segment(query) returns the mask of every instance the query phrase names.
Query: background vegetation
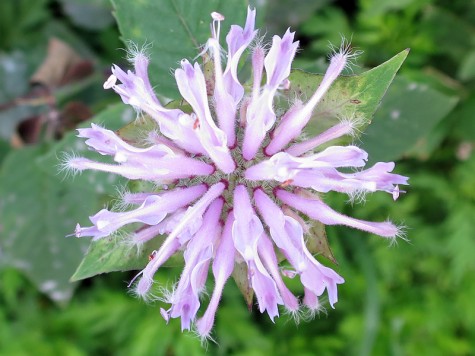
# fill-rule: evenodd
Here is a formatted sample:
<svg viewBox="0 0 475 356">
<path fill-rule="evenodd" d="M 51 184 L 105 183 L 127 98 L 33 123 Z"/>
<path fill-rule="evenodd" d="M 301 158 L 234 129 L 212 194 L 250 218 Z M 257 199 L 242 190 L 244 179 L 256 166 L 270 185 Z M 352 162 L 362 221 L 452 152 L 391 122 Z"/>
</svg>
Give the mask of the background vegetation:
<svg viewBox="0 0 475 356">
<path fill-rule="evenodd" d="M 334 266 L 347 282 L 339 287 L 340 300 L 334 309 L 297 325 L 284 314 L 274 324 L 254 309 L 250 314 L 233 282 L 228 283 L 217 318 L 215 337 L 220 344 L 208 344 L 207 352 L 192 334 L 182 334 L 177 319 L 166 325 L 159 314 L 159 304 L 147 305 L 126 293 L 126 284 L 134 273 L 112 273 L 71 285 L 69 280 L 87 248 L 88 240 L 64 239 L 78 221 L 83 222 L 114 196 L 114 185 L 123 183 L 98 174 L 84 174 L 71 180 L 58 173 L 58 156 L 79 147 L 71 129 L 121 99 L 101 87 L 112 63 L 125 65 L 119 31 L 107 0 L 8 0 L 0 2 L 0 355 L 196 355 L 207 354 L 226 355 L 474 355 L 475 345 L 475 255 L 475 2 L 463 0 L 421 0 L 299 1 L 265 0 L 258 8 L 260 27 L 281 35 L 289 25 L 295 30 L 303 48 L 294 66 L 313 72 L 323 72 L 329 43 L 339 44 L 341 35 L 351 38 L 353 46 L 364 51 L 354 72 L 379 65 L 409 46 L 411 52 L 377 112 L 373 123 L 360 140 L 374 160 L 398 160 L 397 172 L 411 177 L 408 192 L 396 203 L 380 193 L 368 197 L 366 204 L 350 206 L 337 194 L 328 198 L 333 206 L 360 218 L 380 220 L 389 217 L 408 226 L 408 241 L 389 247 L 387 241 L 345 228 L 328 228 L 330 242 L 339 266 Z M 174 95 L 173 81 L 168 71 L 182 57 L 194 58 L 196 47 L 175 40 L 167 32 L 165 13 L 150 11 L 150 18 L 134 17 L 133 13 L 122 13 L 121 30 L 134 29 L 128 37 L 141 36 L 151 22 L 165 23 L 163 32 L 146 32 L 146 39 L 155 46 L 182 46 L 174 57 L 152 58 L 163 65 L 164 83 L 156 89 L 170 98 Z M 239 23 L 243 23 L 246 2 L 210 0 L 210 4 Z M 115 121 L 101 115 L 95 119 L 117 129 L 135 117 L 133 112 L 113 106 Z M 164 9 L 184 3 L 180 0 L 142 0 L 136 5 Z M 163 269 L 157 277 L 165 283 L 177 279 L 179 265 Z M 117 10 L 125 2 L 116 0 Z M 243 11 L 230 11 L 238 5 Z"/>
</svg>

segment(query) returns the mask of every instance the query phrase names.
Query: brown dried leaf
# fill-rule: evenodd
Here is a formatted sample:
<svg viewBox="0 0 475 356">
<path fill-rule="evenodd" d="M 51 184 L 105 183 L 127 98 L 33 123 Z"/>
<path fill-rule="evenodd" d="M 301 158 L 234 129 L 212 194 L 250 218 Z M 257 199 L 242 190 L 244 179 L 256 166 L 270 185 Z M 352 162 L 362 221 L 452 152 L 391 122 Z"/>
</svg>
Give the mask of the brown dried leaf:
<svg viewBox="0 0 475 356">
<path fill-rule="evenodd" d="M 338 263 L 334 256 L 329 244 L 325 229 L 325 225 L 323 223 L 316 221 L 311 221 L 309 231 L 307 235 L 308 237 L 306 243 L 308 250 L 313 254 L 318 254 L 323 256 L 332 262 L 338 265 Z"/>
<path fill-rule="evenodd" d="M 247 267 L 245 263 L 235 263 L 234 269 L 232 275 L 235 281 L 245 300 L 249 310 L 252 310 L 254 292 L 250 285 L 248 275 L 248 271 Z"/>
<path fill-rule="evenodd" d="M 46 57 L 40 66 L 30 79 L 32 84 L 41 84 L 50 88 L 54 88 L 65 84 L 69 82 L 83 78 L 91 74 L 93 68 L 91 62 L 82 58 L 66 43 L 56 38 L 50 38 L 48 45 L 48 51 Z"/>
</svg>

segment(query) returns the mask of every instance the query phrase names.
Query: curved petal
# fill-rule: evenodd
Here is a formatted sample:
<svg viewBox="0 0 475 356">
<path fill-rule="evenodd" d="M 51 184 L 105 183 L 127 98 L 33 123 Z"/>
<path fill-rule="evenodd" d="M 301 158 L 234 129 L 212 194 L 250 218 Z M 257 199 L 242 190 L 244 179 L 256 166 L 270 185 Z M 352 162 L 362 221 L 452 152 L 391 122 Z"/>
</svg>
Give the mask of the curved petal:
<svg viewBox="0 0 475 356">
<path fill-rule="evenodd" d="M 284 190 L 278 189 L 276 192 L 277 197 L 286 204 L 300 211 L 310 217 L 327 225 L 344 225 L 365 231 L 370 232 L 383 237 L 393 238 L 399 236 L 401 233 L 400 229 L 391 222 L 371 222 L 352 218 L 337 212 L 324 203 L 316 196 L 312 199 L 311 199 L 294 194 Z"/>
</svg>

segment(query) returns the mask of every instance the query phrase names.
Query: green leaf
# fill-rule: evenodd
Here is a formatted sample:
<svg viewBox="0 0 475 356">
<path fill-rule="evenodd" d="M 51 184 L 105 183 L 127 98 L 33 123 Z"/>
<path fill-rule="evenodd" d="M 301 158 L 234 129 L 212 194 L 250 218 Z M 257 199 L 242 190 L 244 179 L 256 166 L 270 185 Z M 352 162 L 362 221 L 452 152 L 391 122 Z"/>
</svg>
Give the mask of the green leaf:
<svg viewBox="0 0 475 356">
<path fill-rule="evenodd" d="M 311 42 L 309 47 L 313 52 L 321 53 L 323 58 L 328 52 L 328 42 L 338 44 L 341 40 L 342 36 L 350 39 L 353 31 L 350 27 L 349 22 L 343 10 L 335 7 L 326 7 L 321 10 L 313 13 L 318 13 L 318 16 L 314 16 L 302 24 L 301 33 L 311 38 L 319 39 Z M 326 41 L 320 39 L 325 37 Z"/>
<path fill-rule="evenodd" d="M 334 83 L 317 106 L 310 121 L 305 129 L 308 134 L 313 136 L 322 132 L 339 122 L 343 118 L 348 118 L 355 117 L 362 122 L 361 131 L 369 124 L 386 91 L 408 54 L 408 50 L 404 50 L 386 62 L 377 67 L 359 75 L 339 77 Z M 289 78 L 291 83 L 291 87 L 286 98 L 310 98 L 313 94 L 322 80 L 323 75 L 312 74 L 296 70 L 292 72 Z"/>
<path fill-rule="evenodd" d="M 472 80 L 475 78 L 475 50 L 472 50 L 472 51 L 466 54 L 460 65 L 459 70 L 458 76 L 461 80 L 465 81 Z"/>
<path fill-rule="evenodd" d="M 459 104 L 455 110 L 450 115 L 453 122 L 456 123 L 453 128 L 453 133 L 458 139 L 470 141 L 475 141 L 475 122 L 474 118 L 475 108 L 475 92 L 472 92 L 469 97 Z"/>
<path fill-rule="evenodd" d="M 153 252 L 159 249 L 163 241 L 163 238 L 155 238 L 146 243 L 140 250 L 133 246 L 127 245 L 125 242 L 113 237 L 108 237 L 92 242 L 84 258 L 71 278 L 71 281 L 77 281 L 95 276 L 99 274 L 118 271 L 140 270 L 148 263 L 148 258 L 152 258 Z"/>
<path fill-rule="evenodd" d="M 419 146 L 424 147 L 427 142 L 429 134 L 438 122 L 444 118 L 454 107 L 459 99 L 451 97 L 441 93 L 424 84 L 419 84 L 408 80 L 403 77 L 397 77 L 393 83 L 384 102 L 378 111 L 373 124 L 367 129 L 363 138 L 363 148 L 369 152 L 371 161 L 390 161 L 398 159 L 412 150 L 417 151 Z"/>
<path fill-rule="evenodd" d="M 266 12 L 266 20 L 265 18 L 267 32 L 269 35 L 276 34 L 281 34 L 285 32 L 288 27 L 295 28 L 301 24 L 304 21 L 316 13 L 321 14 L 326 8 L 326 6 L 331 0 L 301 0 L 297 1 L 291 0 L 268 0 L 265 2 Z"/>
<path fill-rule="evenodd" d="M 72 295 L 75 286 L 68 281 L 89 245 L 89 239 L 64 238 L 74 231 L 75 223 L 86 225 L 90 224 L 87 217 L 103 206 L 115 192 L 115 186 L 121 183 L 117 176 L 96 172 L 86 172 L 74 178 L 68 177 L 58 172 L 59 158 L 64 151 L 73 150 L 77 153 L 87 155 L 85 144 L 71 132 L 64 140 L 53 146 L 43 146 L 27 148 L 10 152 L 7 156 L 0 172 L 0 220 L 2 224 L 0 247 L 2 254 L 2 265 L 18 268 L 43 292 L 56 302 L 66 303 Z M 95 119 L 117 127 L 126 123 L 119 118 L 131 120 L 135 116 L 134 112 L 121 104 L 103 112 Z M 96 153 L 92 153 L 96 159 L 102 157 Z"/>
<path fill-rule="evenodd" d="M 73 23 L 78 26 L 88 30 L 101 30 L 111 25 L 114 21 L 111 15 L 110 2 L 107 0 L 60 0 L 65 14 L 68 15 Z"/>
<path fill-rule="evenodd" d="M 5 49 L 11 49 L 17 47 L 26 45 L 30 46 L 38 40 L 38 36 L 43 25 L 51 19 L 51 15 L 48 11 L 48 0 L 38 0 L 33 2 L 28 0 L 19 0 L 15 1 L 0 1 L 0 33 L 2 34 L 0 38 L 0 48 Z"/>
<path fill-rule="evenodd" d="M 1 244 L 3 254 L 2 264 L 22 270 L 37 287 L 58 303 L 66 302 L 72 295 L 74 286 L 69 283 L 69 277 L 80 259 L 87 246 L 87 240 L 68 239 L 64 237 L 73 231 L 77 218 L 84 215 L 84 211 L 93 211 L 97 206 L 95 199 L 96 191 L 86 186 L 64 181 L 59 177 L 52 177 L 39 168 L 37 160 L 45 147 L 38 147 L 19 150 L 10 153 L 7 157 L 0 175 L 0 195 L 3 201 L 0 210 L 3 229 Z"/>
<path fill-rule="evenodd" d="M 473 257 L 473 253 L 475 246 L 475 242 L 473 238 L 475 231 L 473 220 L 474 205 L 461 200 L 456 207 L 453 213 L 447 221 L 448 229 L 451 233 L 447 246 L 448 251 L 451 256 L 451 275 L 456 281 L 460 282 L 467 271 L 473 271 L 475 268 L 475 261 Z"/>
<path fill-rule="evenodd" d="M 142 0 L 138 1 L 122 0 L 112 0 L 123 41 L 132 41 L 140 48 L 145 45 L 151 44 L 149 51 L 151 60 L 149 70 L 152 84 L 158 93 L 170 98 L 178 98 L 178 92 L 175 82 L 170 74 L 170 70 L 175 68 L 181 59 L 186 58 L 190 60 L 199 54 L 201 45 L 205 44 L 210 35 L 211 12 L 216 11 L 222 13 L 226 18 L 221 29 L 221 37 L 227 33 L 231 24 L 237 24 L 244 26 L 248 2 L 244 0 L 236 1 L 215 0 L 203 1 L 175 0 Z"/>
</svg>

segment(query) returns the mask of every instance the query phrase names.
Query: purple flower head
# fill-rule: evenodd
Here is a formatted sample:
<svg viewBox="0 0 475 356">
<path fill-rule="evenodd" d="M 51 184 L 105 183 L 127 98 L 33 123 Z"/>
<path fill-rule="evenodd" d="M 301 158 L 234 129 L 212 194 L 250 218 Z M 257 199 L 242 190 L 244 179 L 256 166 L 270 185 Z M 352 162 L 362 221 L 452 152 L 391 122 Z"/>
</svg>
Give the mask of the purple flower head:
<svg viewBox="0 0 475 356">
<path fill-rule="evenodd" d="M 133 244 L 140 245 L 159 235 L 166 235 L 165 240 L 133 282 L 136 294 L 145 297 L 150 296 L 155 272 L 175 253 L 183 253 L 185 264 L 179 282 L 160 298 L 170 306 L 160 312 L 165 319 L 180 318 L 183 329 L 195 328 L 203 338 L 209 337 L 224 286 L 237 264 L 247 272 L 247 282 L 256 297 L 260 312 L 266 312 L 273 321 L 282 308 L 293 314 L 298 313 L 302 306 L 314 311 L 321 308 L 321 297 L 326 291 L 331 308 L 338 301 L 337 286 L 345 281 L 336 272 L 320 263 L 306 247 L 307 219 L 314 219 L 326 225 L 345 225 L 391 239 L 401 235 L 401 229 L 389 221 L 373 222 L 358 220 L 336 212 L 323 202 L 319 194 L 331 191 L 346 193 L 351 197 L 363 195 L 368 192 L 385 191 L 397 199 L 400 185 L 406 185 L 409 178 L 392 173 L 395 163 L 377 163 L 369 168 L 364 168 L 369 154 L 355 146 L 328 146 L 331 141 L 345 135 L 352 135 L 357 128 L 356 120 L 346 119 L 316 136 L 304 139 L 299 138 L 319 102 L 348 63 L 352 55 L 347 46 L 333 54 L 327 71 L 319 87 L 307 102 L 297 101 L 281 116 L 275 110 L 276 95 L 291 85 L 289 78 L 292 62 L 298 47 L 293 32 L 287 31 L 283 37 L 274 36 L 268 50 L 256 40 L 255 11 L 249 8 L 244 28 L 234 24 L 226 37 L 227 49 L 226 57 L 219 43 L 221 15 L 213 12 L 212 34 L 203 51 L 213 63 L 213 78 L 206 78 L 200 65 L 183 59 L 180 68 L 175 70 L 175 78 L 182 97 L 193 108 L 191 113 L 164 107 L 153 92 L 147 73 L 149 60 L 143 53 L 137 52 L 132 59 L 134 69 L 126 72 L 116 66 L 112 66 L 112 74 L 103 87 L 116 91 L 125 103 L 150 116 L 157 124 L 158 130 L 150 134 L 148 147 L 135 147 L 111 131 L 96 125 L 77 131 L 89 147 L 102 155 L 111 157 L 113 163 L 101 163 L 78 157 L 69 158 L 67 165 L 74 170 L 92 169 L 119 174 L 127 178 L 151 181 L 161 188 L 157 191 L 123 194 L 124 206 L 133 206 L 125 211 L 102 210 L 90 217 L 91 227 L 76 226 L 76 237 L 89 236 L 96 240 L 113 234 L 127 224 L 139 224 L 138 230 L 129 237 Z M 238 78 L 237 71 L 241 57 L 251 44 L 252 83 L 248 92 Z M 286 277 L 298 277 L 306 294 L 300 300 L 289 291 L 284 282 Z M 199 312 L 210 268 L 214 279 L 214 288 L 205 311 Z M 280 269 L 278 256 L 284 256 L 288 263 L 287 269 Z"/>
</svg>

